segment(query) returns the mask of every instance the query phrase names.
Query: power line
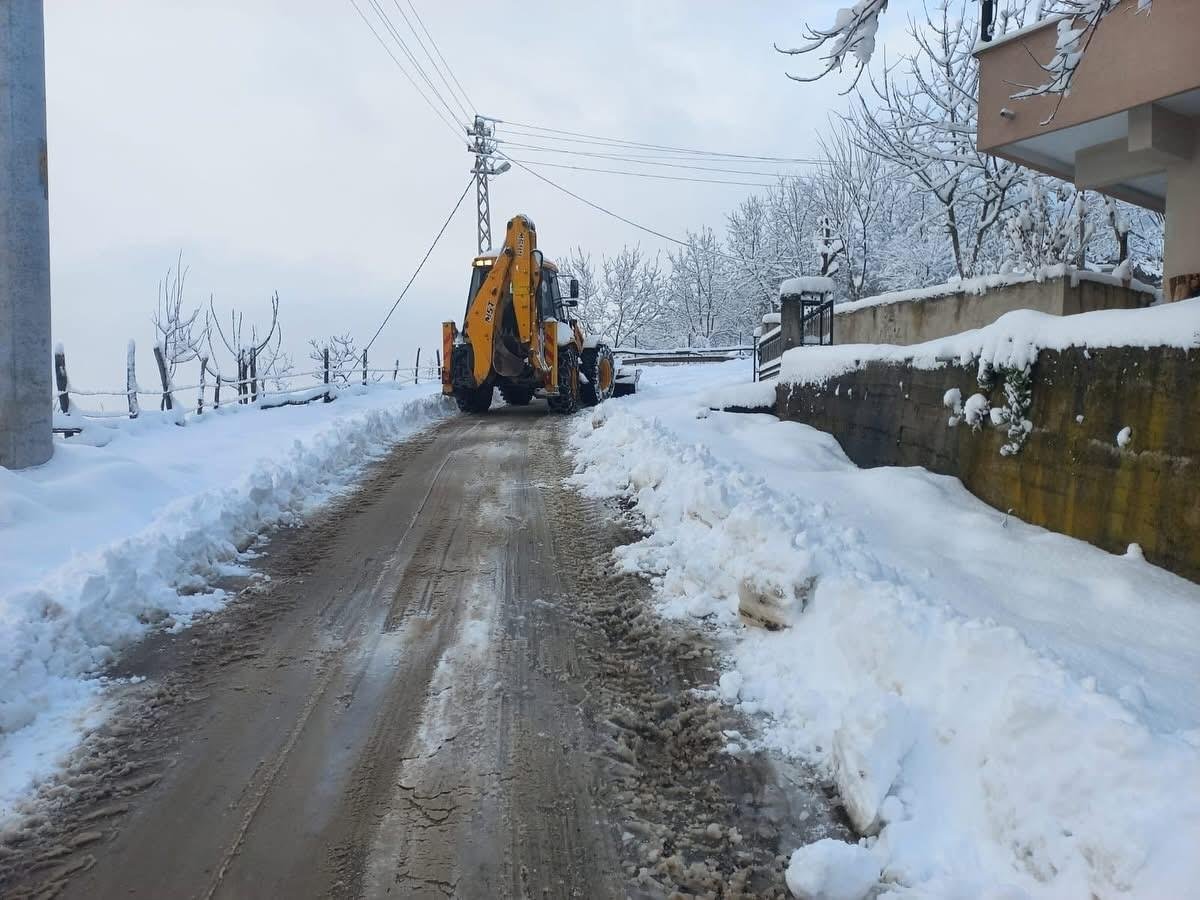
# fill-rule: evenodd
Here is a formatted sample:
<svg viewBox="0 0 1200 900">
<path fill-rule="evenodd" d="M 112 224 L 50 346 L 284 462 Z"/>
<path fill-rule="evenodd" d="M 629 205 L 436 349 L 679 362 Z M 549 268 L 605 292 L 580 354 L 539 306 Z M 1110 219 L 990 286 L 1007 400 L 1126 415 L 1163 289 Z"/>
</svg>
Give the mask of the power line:
<svg viewBox="0 0 1200 900">
<path fill-rule="evenodd" d="M 610 174 L 642 178 L 683 182 L 748 186 L 759 187 L 773 187 L 771 183 L 677 176 L 664 174 L 610 169 L 549 162 L 537 161 L 537 165 L 542 166 L 588 172 Z M 514 163 L 522 162 L 508 155 L 504 157 Z"/>
<path fill-rule="evenodd" d="M 448 93 L 461 110 L 465 120 L 471 120 L 471 113 L 456 94 L 448 79 L 432 55 L 406 13 L 397 0 L 392 0 L 393 3 L 423 51 L 425 55 L 445 86 Z"/>
<path fill-rule="evenodd" d="M 406 0 L 407 3 L 444 66 L 465 100 L 468 108 L 472 110 L 477 108 L 456 76 L 452 68 L 446 60 L 437 44 L 411 0 Z"/>
<path fill-rule="evenodd" d="M 683 163 L 675 163 L 625 155 L 542 147 L 500 139 L 496 142 L 527 151 L 551 153 L 564 155 L 618 161 L 636 165 L 661 167 L 708 172 L 766 177 L 796 177 L 785 173 L 691 165 Z M 683 159 L 695 159 L 695 157 L 683 157 Z M 676 159 L 679 157 L 668 157 L 665 159 Z"/>
<path fill-rule="evenodd" d="M 475 181 L 473 176 L 468 182 L 449 215 L 441 227 L 429 248 L 406 285 L 371 339 L 365 346 L 364 351 L 369 350 L 412 285 L 435 248 Z"/>
<path fill-rule="evenodd" d="M 433 103 L 422 90 L 400 61 L 395 55 L 371 22 L 359 7 L 355 0 L 349 0 L 350 4 L 359 15 L 396 66 L 434 113 L 451 131 L 456 140 L 462 140 L 458 130 Z"/>
<path fill-rule="evenodd" d="M 592 143 L 598 141 L 604 144 L 632 147 L 642 149 L 657 150 L 686 153 L 696 155 L 771 162 L 809 162 L 805 159 L 730 153 L 641 142 L 551 128 L 498 119 L 494 120 L 509 127 L 532 129 L 536 132 L 544 132 L 548 133 L 545 137 L 537 134 L 524 136 L 551 140 L 570 141 L 577 143 Z M 571 137 L 551 138 L 552 134 L 567 135 Z"/>
<path fill-rule="evenodd" d="M 505 156 L 512 163 L 548 185 L 593 209 L 618 220 L 632 227 L 680 246 L 689 247 L 694 250 L 737 262 L 745 262 L 738 257 L 716 251 L 701 250 L 690 243 L 671 236 L 639 223 L 597 204 L 562 186 L 532 169 L 523 163 Z"/>
<path fill-rule="evenodd" d="M 397 44 L 408 59 L 410 63 L 423 80 L 435 97 L 439 100 L 450 116 L 451 121 L 455 120 L 456 114 L 454 110 L 442 95 L 428 75 L 399 32 L 395 25 L 378 0 L 368 0 L 379 18 L 391 34 Z"/>
<path fill-rule="evenodd" d="M 644 154 L 636 152 L 635 148 L 629 148 L 632 152 L 628 152 L 623 148 L 611 147 L 614 152 L 609 152 L 605 149 L 593 150 L 583 150 L 572 147 L 546 147 L 539 144 L 530 144 L 497 137 L 496 142 L 523 149 L 531 149 L 546 152 L 604 158 L 648 164 L 658 164 L 662 161 L 703 162 L 723 162 L 723 158 L 692 155 L 678 155 L 667 153 Z M 797 158 L 788 163 L 748 160 L 738 164 L 744 164 L 768 166 L 791 165 L 827 165 L 827 160 L 812 158 Z M 750 174 L 767 174 L 762 172 L 753 172 Z"/>
</svg>

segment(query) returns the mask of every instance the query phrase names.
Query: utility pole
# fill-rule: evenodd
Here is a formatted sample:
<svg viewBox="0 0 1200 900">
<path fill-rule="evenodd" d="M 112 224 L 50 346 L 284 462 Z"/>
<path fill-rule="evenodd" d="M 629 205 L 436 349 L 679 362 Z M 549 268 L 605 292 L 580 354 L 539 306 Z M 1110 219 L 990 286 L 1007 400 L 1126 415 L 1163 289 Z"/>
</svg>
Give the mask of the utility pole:
<svg viewBox="0 0 1200 900">
<path fill-rule="evenodd" d="M 478 252 L 481 254 L 492 247 L 490 215 L 489 178 L 503 173 L 511 168 L 511 164 L 506 160 L 496 164 L 494 158 L 497 148 L 494 136 L 494 124 L 497 120 L 476 114 L 473 124 L 466 132 L 472 139 L 467 149 L 476 158 L 472 170 L 475 177 L 477 192 L 477 228 Z"/>
<path fill-rule="evenodd" d="M 0 466 L 14 469 L 40 465 L 52 457 L 49 230 L 43 0 L 0 0 Z"/>
</svg>

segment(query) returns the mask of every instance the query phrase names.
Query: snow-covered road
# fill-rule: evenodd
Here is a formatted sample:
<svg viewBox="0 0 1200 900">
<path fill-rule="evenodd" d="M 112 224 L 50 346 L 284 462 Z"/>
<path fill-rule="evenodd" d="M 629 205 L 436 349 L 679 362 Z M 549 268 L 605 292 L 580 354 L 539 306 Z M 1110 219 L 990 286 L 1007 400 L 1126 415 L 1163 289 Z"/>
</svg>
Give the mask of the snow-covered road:
<svg viewBox="0 0 1200 900">
<path fill-rule="evenodd" d="M 647 369 L 639 396 L 602 409 L 577 426 L 575 484 L 590 494 L 632 498 L 654 533 L 616 555 L 623 568 L 652 575 L 665 614 L 713 617 L 731 636 L 727 698 L 764 717 L 765 744 L 824 766 L 837 780 L 848 808 L 862 828 L 879 834 L 844 866 L 873 866 L 900 896 L 1185 896 L 1200 877 L 1200 623 L 1200 587 L 1148 564 L 1134 554 L 1122 558 L 1007 517 L 972 497 L 956 480 L 915 469 L 858 470 L 829 435 L 772 417 L 712 412 L 707 399 L 726 385 L 750 379 L 747 363 L 708 366 Z M 773 605 L 793 626 L 778 634 L 741 626 L 736 614 L 739 596 Z M 821 847 L 798 853 L 794 876 L 798 889 L 832 857 Z"/>
</svg>

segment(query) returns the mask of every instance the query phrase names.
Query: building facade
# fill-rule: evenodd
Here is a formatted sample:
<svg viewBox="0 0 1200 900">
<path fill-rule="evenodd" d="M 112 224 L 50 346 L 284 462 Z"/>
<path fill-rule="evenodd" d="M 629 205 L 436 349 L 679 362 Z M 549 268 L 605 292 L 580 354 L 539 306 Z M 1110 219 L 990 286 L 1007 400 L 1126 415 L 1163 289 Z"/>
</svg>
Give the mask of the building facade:
<svg viewBox="0 0 1200 900">
<path fill-rule="evenodd" d="M 1017 32 L 982 41 L 976 53 L 980 66 L 978 143 L 979 149 L 1073 183 L 1166 214 L 1164 297 L 1174 300 L 1200 296 L 1200 56 L 1200 3 L 1195 0 L 1155 0 L 1148 11 L 1136 0 L 1123 0 L 1084 40 L 1086 51 L 1067 93 L 1012 99 L 1022 89 L 1043 85 L 1051 76 L 1041 67 L 1054 56 L 1062 16 L 1050 17 Z"/>
</svg>

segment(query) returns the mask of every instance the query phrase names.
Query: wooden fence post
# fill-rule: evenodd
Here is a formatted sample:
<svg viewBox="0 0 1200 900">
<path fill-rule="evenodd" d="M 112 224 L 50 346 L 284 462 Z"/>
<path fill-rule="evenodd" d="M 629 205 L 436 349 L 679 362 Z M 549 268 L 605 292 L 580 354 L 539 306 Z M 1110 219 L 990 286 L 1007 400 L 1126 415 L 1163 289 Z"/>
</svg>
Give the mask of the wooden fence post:
<svg viewBox="0 0 1200 900">
<path fill-rule="evenodd" d="M 65 360 L 65 349 L 61 343 L 56 346 L 54 354 L 54 370 L 60 409 L 63 414 L 71 414 L 71 407 L 69 389 L 69 383 Z"/>
<path fill-rule="evenodd" d="M 130 339 L 127 346 L 126 392 L 129 415 L 130 419 L 137 419 L 140 413 L 138 397 L 138 389 L 135 364 L 136 352 L 136 345 L 134 340 Z"/>
<path fill-rule="evenodd" d="M 414 369 L 414 384 L 419 384 L 419 372 L 421 349 L 419 346 L 416 353 L 416 359 Z"/>
<path fill-rule="evenodd" d="M 204 408 L 204 394 L 206 387 L 207 361 L 207 357 L 201 357 L 200 361 L 201 365 L 199 388 L 197 402 L 197 414 L 202 416 Z"/>
<path fill-rule="evenodd" d="M 435 349 L 435 356 L 437 367 L 439 374 L 439 378 L 441 377 L 442 365 L 441 353 L 440 349 Z"/>
<path fill-rule="evenodd" d="M 250 382 L 249 386 L 250 396 L 250 401 L 255 403 L 258 399 L 259 389 L 257 378 L 257 347 L 251 347 L 249 351 L 249 374 Z"/>
<path fill-rule="evenodd" d="M 156 360 L 162 385 L 162 393 L 161 408 L 165 410 L 174 410 L 174 399 L 172 395 L 170 380 L 169 376 L 163 348 L 161 344 L 155 344 L 154 353 Z"/>
<path fill-rule="evenodd" d="M 215 373 L 214 390 L 214 397 L 213 406 L 214 410 L 218 410 L 220 406 L 221 397 L 220 399 L 222 378 L 219 372 Z"/>
<path fill-rule="evenodd" d="M 366 349 L 364 348 L 362 356 L 362 365 L 363 369 L 362 378 L 362 383 L 364 387 L 367 386 L 368 374 L 368 354 Z"/>
<path fill-rule="evenodd" d="M 393 375 L 393 381 L 395 382 L 398 377 L 399 365 L 400 361 L 398 357 L 395 361 L 395 365 Z"/>
<path fill-rule="evenodd" d="M 332 402 L 333 398 L 328 389 L 330 382 L 330 359 L 329 348 L 323 349 L 323 377 L 326 390 L 324 397 L 324 403 Z"/>
<path fill-rule="evenodd" d="M 246 401 L 245 399 L 246 381 L 246 366 L 244 349 L 239 349 L 237 357 L 237 389 L 238 403 L 243 405 Z"/>
</svg>

